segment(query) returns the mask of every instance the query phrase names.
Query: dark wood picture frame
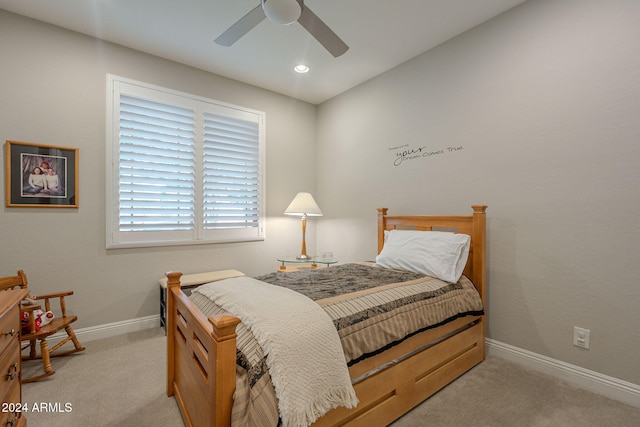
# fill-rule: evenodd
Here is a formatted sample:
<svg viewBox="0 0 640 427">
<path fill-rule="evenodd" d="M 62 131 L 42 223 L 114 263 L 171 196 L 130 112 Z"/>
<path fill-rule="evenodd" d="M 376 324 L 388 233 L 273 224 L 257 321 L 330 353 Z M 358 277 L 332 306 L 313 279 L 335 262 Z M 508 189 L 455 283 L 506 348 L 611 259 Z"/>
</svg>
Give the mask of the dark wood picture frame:
<svg viewBox="0 0 640 427">
<path fill-rule="evenodd" d="M 14 141 L 6 141 L 6 162 L 5 166 L 6 174 L 6 207 L 12 207 L 78 208 L 79 166 L 78 149 L 65 147 Z"/>
</svg>

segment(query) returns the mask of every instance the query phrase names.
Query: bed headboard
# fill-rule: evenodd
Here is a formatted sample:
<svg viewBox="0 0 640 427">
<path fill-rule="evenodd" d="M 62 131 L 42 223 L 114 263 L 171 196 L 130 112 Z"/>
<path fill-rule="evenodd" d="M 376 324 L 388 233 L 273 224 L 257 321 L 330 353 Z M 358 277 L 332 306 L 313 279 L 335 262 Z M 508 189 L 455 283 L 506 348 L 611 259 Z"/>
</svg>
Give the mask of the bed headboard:
<svg viewBox="0 0 640 427">
<path fill-rule="evenodd" d="M 427 231 L 449 231 L 467 234 L 471 237 L 469 256 L 463 273 L 471 279 L 478 290 L 485 304 L 486 256 L 486 205 L 473 205 L 473 214 L 469 215 L 387 215 L 388 208 L 378 208 L 378 255 L 384 246 L 384 231 L 398 228 L 413 229 Z"/>
</svg>

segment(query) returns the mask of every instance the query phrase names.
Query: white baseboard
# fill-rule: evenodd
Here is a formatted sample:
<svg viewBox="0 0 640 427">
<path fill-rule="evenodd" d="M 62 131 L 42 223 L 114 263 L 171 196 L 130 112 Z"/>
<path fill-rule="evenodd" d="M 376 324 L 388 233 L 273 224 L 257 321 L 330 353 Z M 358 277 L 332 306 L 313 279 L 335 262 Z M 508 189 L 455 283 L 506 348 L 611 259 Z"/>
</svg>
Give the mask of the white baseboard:
<svg viewBox="0 0 640 427">
<path fill-rule="evenodd" d="M 151 328 L 160 327 L 160 315 L 152 315 L 144 317 L 122 321 L 90 327 L 78 329 L 73 328 L 80 343 L 88 342 L 99 339 L 107 338 Z M 66 333 L 64 331 L 55 334 L 49 337 L 49 341 L 52 343 L 58 342 L 66 337 Z"/>
<path fill-rule="evenodd" d="M 610 398 L 635 406 L 640 408 L 640 386 L 557 360 L 494 340 L 487 338 L 486 342 L 488 355 L 508 360 L 534 370 L 566 381 L 579 387 Z"/>
</svg>

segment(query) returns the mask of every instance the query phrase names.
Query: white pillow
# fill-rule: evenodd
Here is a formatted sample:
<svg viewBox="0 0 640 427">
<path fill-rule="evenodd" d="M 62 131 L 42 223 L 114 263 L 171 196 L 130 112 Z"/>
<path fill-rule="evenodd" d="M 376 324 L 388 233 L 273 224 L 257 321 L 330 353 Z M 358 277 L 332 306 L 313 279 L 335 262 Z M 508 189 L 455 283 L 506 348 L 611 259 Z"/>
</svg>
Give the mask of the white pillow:
<svg viewBox="0 0 640 427">
<path fill-rule="evenodd" d="M 452 283 L 457 282 L 462 274 L 468 258 L 470 242 L 470 236 L 465 234 L 456 234 L 448 232 L 403 230 L 392 230 L 386 235 L 385 243 L 381 252 L 376 258 L 376 264 L 388 268 L 401 269 L 425 274 Z"/>
</svg>

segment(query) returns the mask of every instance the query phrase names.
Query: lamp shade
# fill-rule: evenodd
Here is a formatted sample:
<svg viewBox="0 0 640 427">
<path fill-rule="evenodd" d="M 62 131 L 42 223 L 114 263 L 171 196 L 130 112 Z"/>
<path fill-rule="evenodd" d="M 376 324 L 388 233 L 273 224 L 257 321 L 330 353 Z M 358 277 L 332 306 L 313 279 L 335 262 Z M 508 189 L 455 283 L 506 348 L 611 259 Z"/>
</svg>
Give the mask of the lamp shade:
<svg viewBox="0 0 640 427">
<path fill-rule="evenodd" d="M 310 193 L 304 192 L 299 192 L 287 208 L 283 214 L 298 216 L 322 216 L 322 212 Z"/>
<path fill-rule="evenodd" d="M 272 21 L 279 24 L 287 25 L 297 21 L 301 14 L 302 9 L 297 0 L 262 0 L 262 7 L 266 16 Z"/>
</svg>

